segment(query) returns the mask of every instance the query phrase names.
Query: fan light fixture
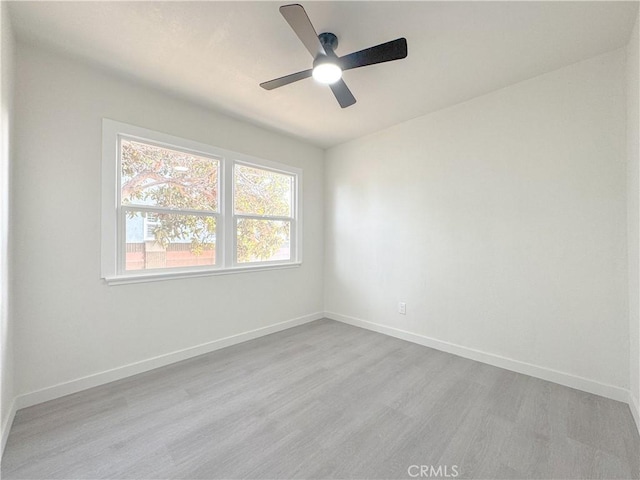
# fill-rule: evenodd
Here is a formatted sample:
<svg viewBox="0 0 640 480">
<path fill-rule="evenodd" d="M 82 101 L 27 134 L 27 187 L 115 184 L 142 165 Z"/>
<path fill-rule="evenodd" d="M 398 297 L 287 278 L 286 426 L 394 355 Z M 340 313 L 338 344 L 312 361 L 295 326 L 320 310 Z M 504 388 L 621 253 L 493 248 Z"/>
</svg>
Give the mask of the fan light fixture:
<svg viewBox="0 0 640 480">
<path fill-rule="evenodd" d="M 314 66 L 312 74 L 313 78 L 317 81 L 324 84 L 332 84 L 336 82 L 341 79 L 342 75 L 342 71 L 340 67 L 334 63 L 328 62 L 330 61 L 325 61 Z"/>
</svg>

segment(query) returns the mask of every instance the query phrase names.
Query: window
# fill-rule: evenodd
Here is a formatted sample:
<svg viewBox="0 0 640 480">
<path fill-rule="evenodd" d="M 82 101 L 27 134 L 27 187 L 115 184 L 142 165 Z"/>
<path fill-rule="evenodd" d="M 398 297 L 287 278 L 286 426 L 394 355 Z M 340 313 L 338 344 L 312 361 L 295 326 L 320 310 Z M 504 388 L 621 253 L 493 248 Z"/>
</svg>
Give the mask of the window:
<svg viewBox="0 0 640 480">
<path fill-rule="evenodd" d="M 219 215 L 219 181 L 220 159 L 189 153 L 121 136 L 119 140 L 119 191 L 120 195 L 119 224 L 124 226 L 124 254 L 120 260 L 122 271 L 145 270 L 199 266 L 216 264 L 215 248 L 217 219 Z"/>
<path fill-rule="evenodd" d="M 293 175 L 285 174 L 236 163 L 234 167 L 234 202 L 236 241 L 236 262 L 241 263 L 249 263 L 267 261 L 289 261 L 291 257 L 291 231 L 294 220 L 292 204 L 295 179 Z"/>
<path fill-rule="evenodd" d="M 301 262 L 300 247 L 300 198 L 301 173 L 299 169 L 201 144 L 141 128 L 105 119 L 103 123 L 103 165 L 102 276 L 110 283 L 126 283 L 156 279 L 232 272 L 297 265 Z"/>
</svg>

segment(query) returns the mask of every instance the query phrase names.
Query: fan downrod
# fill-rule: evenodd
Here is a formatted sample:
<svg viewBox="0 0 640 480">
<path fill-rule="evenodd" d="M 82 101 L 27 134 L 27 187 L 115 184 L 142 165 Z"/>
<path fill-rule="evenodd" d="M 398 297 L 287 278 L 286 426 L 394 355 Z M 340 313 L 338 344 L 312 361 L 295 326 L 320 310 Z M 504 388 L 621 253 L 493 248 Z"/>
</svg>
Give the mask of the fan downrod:
<svg viewBox="0 0 640 480">
<path fill-rule="evenodd" d="M 325 49 L 325 51 L 329 50 L 332 52 L 334 52 L 338 45 L 338 39 L 336 35 L 329 32 L 325 32 L 318 35 L 318 38 L 320 42 Z"/>
</svg>

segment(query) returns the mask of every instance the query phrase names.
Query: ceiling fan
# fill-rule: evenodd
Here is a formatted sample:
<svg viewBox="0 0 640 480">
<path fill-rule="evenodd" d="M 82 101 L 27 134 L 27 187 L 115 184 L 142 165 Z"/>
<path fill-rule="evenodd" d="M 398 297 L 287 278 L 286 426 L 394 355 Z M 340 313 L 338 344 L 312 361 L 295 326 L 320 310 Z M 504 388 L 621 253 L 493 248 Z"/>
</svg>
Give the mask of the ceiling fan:
<svg viewBox="0 0 640 480">
<path fill-rule="evenodd" d="M 271 90 L 313 76 L 319 83 L 328 84 L 341 107 L 345 108 L 357 102 L 342 78 L 342 71 L 405 58 L 407 54 L 407 43 L 405 38 L 401 38 L 339 57 L 335 53 L 338 43 L 337 36 L 329 32 L 317 34 L 303 7 L 297 3 L 280 7 L 279 11 L 314 58 L 313 68 L 268 81 L 260 84 L 263 89 Z"/>
</svg>

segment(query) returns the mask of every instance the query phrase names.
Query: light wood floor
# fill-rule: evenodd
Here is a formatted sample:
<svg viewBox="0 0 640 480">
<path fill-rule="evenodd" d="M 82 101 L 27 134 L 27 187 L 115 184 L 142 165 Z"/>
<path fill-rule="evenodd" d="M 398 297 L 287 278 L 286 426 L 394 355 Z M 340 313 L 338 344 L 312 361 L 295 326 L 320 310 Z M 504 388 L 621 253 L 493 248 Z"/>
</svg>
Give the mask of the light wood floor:
<svg viewBox="0 0 640 480">
<path fill-rule="evenodd" d="M 2 464 L 2 478 L 407 478 L 410 465 L 439 467 L 464 478 L 639 478 L 640 442 L 628 405 L 328 320 L 322 320 L 19 411 L 9 438 Z"/>
</svg>

